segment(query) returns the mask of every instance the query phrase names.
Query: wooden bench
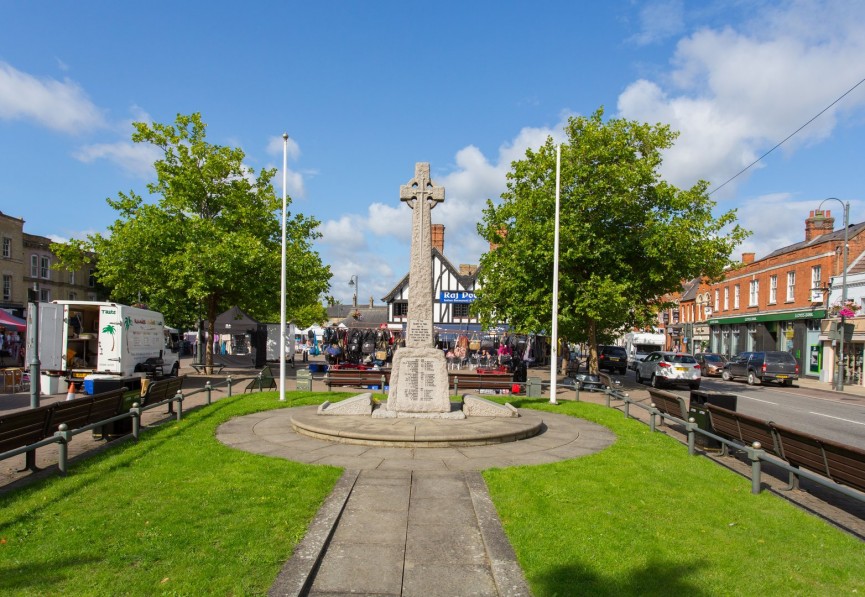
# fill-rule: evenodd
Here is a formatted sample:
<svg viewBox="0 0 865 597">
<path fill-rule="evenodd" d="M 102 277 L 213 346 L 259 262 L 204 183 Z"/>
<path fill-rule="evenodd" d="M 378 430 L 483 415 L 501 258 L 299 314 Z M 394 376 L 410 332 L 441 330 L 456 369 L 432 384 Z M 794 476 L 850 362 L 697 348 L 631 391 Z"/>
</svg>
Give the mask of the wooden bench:
<svg viewBox="0 0 865 597">
<path fill-rule="evenodd" d="M 178 376 L 160 380 L 149 383 L 146 389 L 142 394 L 140 403 L 142 407 L 147 407 L 164 401 L 174 397 L 181 389 L 185 376 Z M 169 412 L 173 411 L 172 407 L 173 403 L 169 403 Z"/>
<path fill-rule="evenodd" d="M 706 407 L 711 425 L 717 435 L 731 439 L 749 447 L 755 442 L 759 442 L 763 450 L 783 458 L 782 452 L 778 444 L 778 439 L 772 422 L 763 420 L 723 408 L 719 406 L 709 403 Z M 722 449 L 722 455 L 727 453 L 726 443 Z"/>
<path fill-rule="evenodd" d="M 38 442 L 46 438 L 52 413 L 52 406 L 44 406 L 39 408 L 0 414 L 0 454 Z"/>
<path fill-rule="evenodd" d="M 449 373 L 449 385 L 453 390 L 455 394 L 460 393 L 464 390 L 483 390 L 500 391 L 504 390 L 511 394 L 514 383 L 513 378 L 513 374 L 484 374 L 456 371 Z"/>
<path fill-rule="evenodd" d="M 342 387 L 351 387 L 366 388 L 370 386 L 378 386 L 381 391 L 385 391 L 382 385 L 382 378 L 384 378 L 384 385 L 389 385 L 391 371 L 387 369 L 376 370 L 372 369 L 336 369 L 331 366 L 323 380 L 329 391 L 333 386 Z"/>
<path fill-rule="evenodd" d="M 210 369 L 209 374 L 220 374 L 225 367 L 225 365 L 221 363 L 214 363 L 211 365 L 195 364 L 191 364 L 191 366 L 197 373 L 202 374 L 200 373 L 208 374 L 208 369 Z"/>
<path fill-rule="evenodd" d="M 834 441 L 805 434 L 780 425 L 772 424 L 778 440 L 782 458 L 792 466 L 804 468 L 819 474 L 837 483 L 852 487 L 865 493 L 865 451 L 855 447 L 844 445 Z M 791 487 L 798 487 L 798 476 L 791 475 Z"/>
<path fill-rule="evenodd" d="M 649 391 L 650 398 L 656 409 L 660 412 L 682 420 L 683 421 L 688 421 L 688 409 L 683 398 L 675 393 L 651 388 Z"/>
<path fill-rule="evenodd" d="M 53 411 L 47 432 L 49 436 L 55 433 L 60 425 L 65 423 L 69 429 L 75 429 L 89 425 L 96 422 L 111 418 L 119 413 L 123 402 L 123 397 L 127 391 L 124 387 L 91 396 L 86 396 L 63 402 L 56 403 L 50 407 Z"/>
</svg>

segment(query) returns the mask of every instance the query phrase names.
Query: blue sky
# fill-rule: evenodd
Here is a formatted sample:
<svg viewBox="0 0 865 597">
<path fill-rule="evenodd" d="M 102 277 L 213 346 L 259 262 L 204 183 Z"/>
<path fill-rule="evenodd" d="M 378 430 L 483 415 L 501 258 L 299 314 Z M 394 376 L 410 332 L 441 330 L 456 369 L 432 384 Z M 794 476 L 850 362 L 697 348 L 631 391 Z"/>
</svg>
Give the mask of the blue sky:
<svg viewBox="0 0 865 597">
<path fill-rule="evenodd" d="M 131 189 L 143 193 L 152 175 L 153 149 L 130 143 L 131 121 L 172 122 L 177 113 L 202 112 L 211 143 L 243 147 L 251 168 L 282 167 L 282 132 L 291 135 L 287 178 L 292 210 L 318 218 L 324 235 L 315 246 L 333 271 L 332 294 L 341 301 L 351 301 L 350 276 L 359 276 L 361 302 L 383 297 L 407 271 L 410 210 L 399 202 L 399 187 L 413 176 L 415 162 L 430 162 L 434 181 L 446 187 L 446 201 L 433 211 L 433 221 L 446 225 L 445 254 L 454 264 L 477 263 L 486 246 L 474 230 L 486 200 L 500 197 L 511 162 L 551 135 L 557 139 L 568 116 L 605 108 L 607 115 L 669 124 L 682 135 L 665 158 L 663 174 L 684 188 L 703 178 L 719 186 L 865 78 L 865 2 L 696 1 L 517 2 L 497 1 L 415 3 L 392 1 L 360 2 L 14 2 L 0 0 L 0 207 L 1 212 L 25 219 L 25 231 L 62 240 L 104 230 L 116 217 L 104 200 Z M 720 211 L 737 207 L 741 224 L 755 233 L 740 250 L 762 254 L 804 239 L 804 218 L 827 196 L 851 201 L 851 223 L 865 220 L 862 187 L 865 83 L 748 172 L 712 195 Z M 841 204 L 833 201 L 824 205 L 841 221 Z M 273 179 L 281 194 L 282 172 Z"/>
</svg>

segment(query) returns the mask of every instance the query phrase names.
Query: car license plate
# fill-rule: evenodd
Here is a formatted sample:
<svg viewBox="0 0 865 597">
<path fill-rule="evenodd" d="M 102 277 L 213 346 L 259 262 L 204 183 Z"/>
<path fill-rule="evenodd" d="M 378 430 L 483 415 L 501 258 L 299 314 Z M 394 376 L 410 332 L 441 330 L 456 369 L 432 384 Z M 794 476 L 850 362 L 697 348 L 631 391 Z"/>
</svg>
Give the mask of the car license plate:
<svg viewBox="0 0 865 597">
<path fill-rule="evenodd" d="M 620 360 L 619 357 L 610 357 L 610 360 L 613 361 L 618 361 Z"/>
<path fill-rule="evenodd" d="M 789 377 L 786 375 L 777 375 L 776 378 L 779 379 L 785 379 Z"/>
<path fill-rule="evenodd" d="M 677 367 L 675 368 L 677 371 L 681 371 L 683 372 L 689 370 L 685 367 Z"/>
</svg>

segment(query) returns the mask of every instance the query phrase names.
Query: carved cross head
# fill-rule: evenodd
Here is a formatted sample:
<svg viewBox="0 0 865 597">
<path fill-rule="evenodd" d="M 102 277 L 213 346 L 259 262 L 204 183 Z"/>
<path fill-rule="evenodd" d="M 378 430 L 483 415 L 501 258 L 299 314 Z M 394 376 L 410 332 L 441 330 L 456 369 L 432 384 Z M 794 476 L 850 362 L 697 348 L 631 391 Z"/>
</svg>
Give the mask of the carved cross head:
<svg viewBox="0 0 865 597">
<path fill-rule="evenodd" d="M 400 187 L 400 200 L 406 202 L 413 208 L 414 206 L 413 201 L 418 200 L 422 201 L 427 200 L 430 204 L 430 209 L 434 208 L 437 204 L 444 201 L 445 197 L 445 191 L 444 187 L 435 185 L 430 176 L 430 163 L 418 162 L 415 167 L 415 176 L 407 184 Z"/>
</svg>

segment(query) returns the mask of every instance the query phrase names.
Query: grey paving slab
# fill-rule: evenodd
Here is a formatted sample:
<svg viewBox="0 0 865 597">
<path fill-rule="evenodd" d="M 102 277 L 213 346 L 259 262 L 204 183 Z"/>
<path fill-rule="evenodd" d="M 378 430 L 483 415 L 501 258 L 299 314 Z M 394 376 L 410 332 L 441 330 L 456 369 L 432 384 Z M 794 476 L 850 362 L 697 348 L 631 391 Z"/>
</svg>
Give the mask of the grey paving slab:
<svg viewBox="0 0 865 597">
<path fill-rule="evenodd" d="M 316 574 L 311 591 L 327 593 L 335 592 L 340 593 L 398 595 L 402 594 L 403 574 L 404 546 L 388 545 L 375 545 L 373 550 L 369 544 L 359 543 L 331 542 Z"/>
<path fill-rule="evenodd" d="M 489 567 L 483 566 L 446 566 L 426 565 L 412 566 L 405 569 L 402 597 L 450 597 L 457 596 L 496 597 L 499 595 Z"/>
</svg>

